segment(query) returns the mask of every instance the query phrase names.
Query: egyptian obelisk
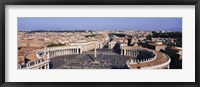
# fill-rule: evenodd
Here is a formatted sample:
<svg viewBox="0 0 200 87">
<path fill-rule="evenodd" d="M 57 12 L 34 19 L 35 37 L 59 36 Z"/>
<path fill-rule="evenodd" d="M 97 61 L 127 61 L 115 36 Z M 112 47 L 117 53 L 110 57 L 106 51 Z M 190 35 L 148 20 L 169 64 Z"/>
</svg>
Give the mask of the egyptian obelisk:
<svg viewBox="0 0 200 87">
<path fill-rule="evenodd" d="M 96 52 L 96 45 L 95 43 L 94 54 L 94 59 L 98 58 L 97 57 Z"/>
</svg>

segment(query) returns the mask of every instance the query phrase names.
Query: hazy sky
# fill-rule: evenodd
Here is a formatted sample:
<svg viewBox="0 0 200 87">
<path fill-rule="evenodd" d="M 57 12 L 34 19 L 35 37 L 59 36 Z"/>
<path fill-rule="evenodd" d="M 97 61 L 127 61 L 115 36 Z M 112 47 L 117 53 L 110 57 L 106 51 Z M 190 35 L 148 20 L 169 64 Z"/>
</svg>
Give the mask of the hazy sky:
<svg viewBox="0 0 200 87">
<path fill-rule="evenodd" d="M 64 18 L 54 17 L 50 18 L 40 17 L 41 18 L 33 17 L 19 17 L 18 20 L 18 30 L 167 30 L 182 31 L 182 18 L 138 18 L 122 17 L 116 18 L 118 17 L 110 17 L 104 18 L 98 17 L 94 18 L 86 17 L 68 17 Z"/>
</svg>

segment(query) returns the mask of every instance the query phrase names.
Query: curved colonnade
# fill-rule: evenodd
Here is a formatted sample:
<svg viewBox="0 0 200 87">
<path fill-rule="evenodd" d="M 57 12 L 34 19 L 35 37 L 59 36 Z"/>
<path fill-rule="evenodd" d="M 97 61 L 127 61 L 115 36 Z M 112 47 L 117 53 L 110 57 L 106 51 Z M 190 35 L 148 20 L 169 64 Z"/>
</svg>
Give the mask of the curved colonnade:
<svg viewBox="0 0 200 87">
<path fill-rule="evenodd" d="M 79 46 L 73 46 L 69 47 L 63 46 L 64 47 L 60 46 L 62 47 L 52 47 L 45 49 L 49 57 L 49 58 L 53 58 L 53 57 L 66 55 L 71 54 L 82 54 L 82 48 Z"/>
<path fill-rule="evenodd" d="M 131 59 L 127 61 L 127 64 L 135 64 L 148 62 L 153 61 L 157 58 L 157 54 L 155 53 L 154 52 L 154 56 L 149 58 L 139 60 L 135 60 Z"/>
<path fill-rule="evenodd" d="M 18 69 L 49 69 L 49 63 L 50 61 L 47 57 L 46 52 L 43 52 L 41 56 L 41 51 L 42 49 L 39 50 L 35 50 L 30 52 L 24 56 L 24 60 L 25 58 L 29 59 L 33 58 L 36 60 L 32 61 L 27 61 L 27 62 L 22 64 L 18 64 Z"/>
<path fill-rule="evenodd" d="M 122 47 L 121 50 L 121 55 L 131 56 L 136 57 L 141 53 L 139 52 L 143 52 L 143 54 L 141 55 L 148 54 L 152 54 L 152 56 L 141 59 L 137 59 L 135 60 L 131 59 L 126 61 L 126 63 L 128 67 L 128 68 L 133 69 L 169 69 L 169 65 L 171 61 L 170 57 L 167 55 L 163 53 L 156 51 L 140 47 L 131 47 L 125 46 L 127 47 Z"/>
<path fill-rule="evenodd" d="M 60 56 L 74 54 L 82 54 L 82 48 L 79 46 L 68 47 L 66 46 L 63 46 L 59 47 L 51 47 L 44 49 L 35 50 L 30 52 L 23 57 L 28 59 L 32 58 L 36 58 L 37 59 L 33 61 L 29 61 L 26 63 L 22 64 L 18 64 L 18 69 L 49 69 L 49 64 L 50 60 L 48 59 L 58 56 Z"/>
</svg>

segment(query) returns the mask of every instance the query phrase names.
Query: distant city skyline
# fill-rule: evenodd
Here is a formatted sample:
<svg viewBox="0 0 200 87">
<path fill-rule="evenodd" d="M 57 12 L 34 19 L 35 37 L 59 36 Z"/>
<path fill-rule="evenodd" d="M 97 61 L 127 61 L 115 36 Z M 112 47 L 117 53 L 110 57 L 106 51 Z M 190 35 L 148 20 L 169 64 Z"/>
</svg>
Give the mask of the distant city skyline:
<svg viewBox="0 0 200 87">
<path fill-rule="evenodd" d="M 156 31 L 160 30 L 169 31 L 182 31 L 182 18 L 144 18 L 126 17 L 18 17 L 18 30 L 139 30 L 144 31 L 142 30 Z"/>
</svg>

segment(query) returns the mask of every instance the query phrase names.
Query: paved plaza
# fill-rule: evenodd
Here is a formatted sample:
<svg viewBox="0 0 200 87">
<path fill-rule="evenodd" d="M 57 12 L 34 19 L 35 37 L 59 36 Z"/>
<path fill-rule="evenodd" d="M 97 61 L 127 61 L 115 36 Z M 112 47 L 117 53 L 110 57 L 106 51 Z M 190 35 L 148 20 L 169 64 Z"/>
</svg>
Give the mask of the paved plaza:
<svg viewBox="0 0 200 87">
<path fill-rule="evenodd" d="M 54 57 L 56 58 L 51 58 L 50 67 L 52 69 L 127 69 L 126 61 L 130 59 L 136 59 L 136 58 L 129 56 L 124 56 L 117 53 L 113 51 L 108 49 L 108 50 L 103 49 L 101 50 L 97 50 L 97 55 L 96 59 L 94 56 L 94 51 L 84 52 L 86 53 L 80 54 L 74 54 L 62 56 Z M 97 63 L 94 62 L 96 61 Z"/>
</svg>

